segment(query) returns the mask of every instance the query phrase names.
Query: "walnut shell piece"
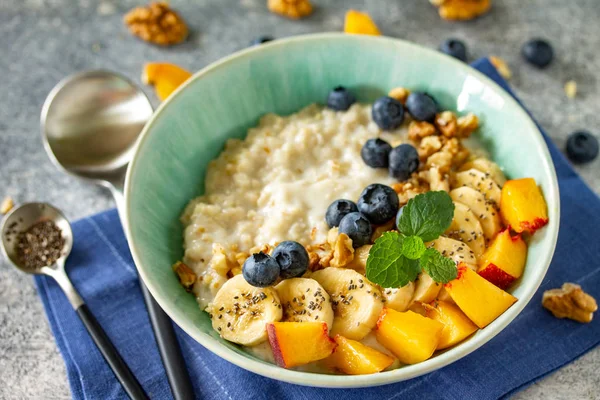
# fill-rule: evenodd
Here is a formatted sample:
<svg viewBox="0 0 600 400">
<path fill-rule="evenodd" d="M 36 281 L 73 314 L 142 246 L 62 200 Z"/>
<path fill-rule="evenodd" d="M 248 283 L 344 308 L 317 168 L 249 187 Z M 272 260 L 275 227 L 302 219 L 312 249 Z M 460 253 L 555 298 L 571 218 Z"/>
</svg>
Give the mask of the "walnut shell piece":
<svg viewBox="0 0 600 400">
<path fill-rule="evenodd" d="M 190 292 L 193 286 L 197 279 L 197 276 L 192 269 L 182 262 L 178 260 L 172 267 L 173 270 L 179 278 L 180 284 L 184 287 L 186 291 Z"/>
<path fill-rule="evenodd" d="M 311 4 L 309 0 L 268 0 L 267 5 L 268 9 L 272 12 L 292 19 L 299 19 L 307 16 L 311 14 L 313 9 Z"/>
<path fill-rule="evenodd" d="M 587 323 L 591 322 L 593 318 L 593 314 L 598 308 L 596 300 L 591 296 L 583 291 L 579 285 L 571 283 L 564 283 L 560 289 L 553 289 L 545 291 L 543 295 L 542 302 L 543 307 L 549 310 L 556 318 L 568 318 L 583 323 Z"/>
<path fill-rule="evenodd" d="M 145 41 L 162 46 L 174 45 L 183 42 L 186 38 L 188 34 L 188 28 L 184 20 L 173 10 L 169 6 L 167 2 L 154 2 L 146 6 L 137 7 L 128 12 L 123 19 L 125 23 L 131 33 Z"/>
</svg>

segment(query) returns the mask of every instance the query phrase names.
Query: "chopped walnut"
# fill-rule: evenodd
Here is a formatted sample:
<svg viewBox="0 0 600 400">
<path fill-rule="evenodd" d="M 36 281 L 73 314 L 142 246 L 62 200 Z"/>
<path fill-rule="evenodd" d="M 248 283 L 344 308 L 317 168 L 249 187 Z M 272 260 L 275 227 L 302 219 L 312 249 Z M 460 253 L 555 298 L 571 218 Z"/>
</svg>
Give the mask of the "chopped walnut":
<svg viewBox="0 0 600 400">
<path fill-rule="evenodd" d="M 383 233 L 387 232 L 394 229 L 394 225 L 395 221 L 393 218 L 392 220 L 382 225 L 377 226 L 373 231 L 371 238 L 371 242 L 373 242 L 383 235 Z"/>
<path fill-rule="evenodd" d="M 427 158 L 426 163 L 424 169 L 439 168 L 440 172 L 445 173 L 449 172 L 452 166 L 453 162 L 453 157 L 452 153 L 446 150 L 442 149 Z"/>
<path fill-rule="evenodd" d="M 419 145 L 418 150 L 419 157 L 423 160 L 425 160 L 431 155 L 440 150 L 442 146 L 442 143 L 439 136 L 430 136 L 423 138 Z"/>
<path fill-rule="evenodd" d="M 419 194 L 429 191 L 429 185 L 425 182 L 418 179 L 414 174 L 410 179 L 404 182 L 395 183 L 391 187 L 395 190 L 398 195 L 400 205 L 405 205 L 411 199 L 415 197 Z"/>
<path fill-rule="evenodd" d="M 430 191 L 444 191 L 449 192 L 450 187 L 449 183 L 449 179 L 448 175 L 445 175 L 440 172 L 439 168 L 434 167 L 426 171 L 421 171 L 418 176 L 420 177 L 430 184 Z"/>
<path fill-rule="evenodd" d="M 177 44 L 183 42 L 186 38 L 188 34 L 188 29 L 184 20 L 173 10 L 169 6 L 167 2 L 154 2 L 145 7 L 137 7 L 128 12 L 124 18 L 125 23 L 132 34 L 146 41 L 162 46 Z"/>
<path fill-rule="evenodd" d="M 491 7 L 491 0 L 430 0 L 431 3 L 439 7 L 439 13 L 440 17 L 446 20 L 470 20 L 486 13 Z"/>
<path fill-rule="evenodd" d="M 266 254 L 271 255 L 273 250 L 274 250 L 273 246 L 269 245 L 270 244 L 266 244 L 261 246 L 256 246 L 250 249 L 249 252 L 251 254 L 262 252 Z"/>
<path fill-rule="evenodd" d="M 512 72 L 509 67 L 507 63 L 501 58 L 496 56 L 491 56 L 490 55 L 489 60 L 497 70 L 500 75 L 504 78 L 508 80 L 512 77 Z"/>
<path fill-rule="evenodd" d="M 335 243 L 333 247 L 333 257 L 330 263 L 331 266 L 336 267 L 344 267 L 353 260 L 354 256 L 354 249 L 352 244 L 352 240 L 344 233 L 342 233 L 337 236 Z"/>
<path fill-rule="evenodd" d="M 360 273 L 364 275 L 366 270 L 366 264 L 370 249 L 371 249 L 372 245 L 364 245 L 354 250 L 354 257 L 352 261 L 347 266 L 347 268 L 353 269 Z"/>
<path fill-rule="evenodd" d="M 197 279 L 197 276 L 192 269 L 182 262 L 178 260 L 172 267 L 173 271 L 177 274 L 181 285 L 185 288 L 186 291 L 190 292 L 193 286 Z"/>
<path fill-rule="evenodd" d="M 410 94 L 409 90 L 403 87 L 396 87 L 389 91 L 388 96 L 395 99 L 399 101 L 400 103 L 405 104 L 407 98 Z"/>
<path fill-rule="evenodd" d="M 238 275 L 242 273 L 242 267 L 240 266 L 235 266 L 228 272 L 229 277 L 232 277 Z"/>
<path fill-rule="evenodd" d="M 14 202 L 12 198 L 8 196 L 6 197 L 5 197 L 0 205 L 0 214 L 4 215 L 8 213 L 14 206 Z"/>
<path fill-rule="evenodd" d="M 457 119 L 454 113 L 450 111 L 444 111 L 438 114 L 437 113 L 435 120 L 435 124 L 437 128 L 444 136 L 449 137 L 454 137 L 457 132 Z"/>
<path fill-rule="evenodd" d="M 288 18 L 297 19 L 308 16 L 312 13 L 312 6 L 309 0 L 268 0 L 267 5 L 269 10 L 274 13 L 279 14 Z"/>
<path fill-rule="evenodd" d="M 328 267 L 330 263 L 334 256 L 332 249 L 328 242 L 323 244 L 312 245 L 307 246 L 307 251 L 309 255 L 309 269 L 313 271 Z"/>
<path fill-rule="evenodd" d="M 212 257 L 208 264 L 208 268 L 214 270 L 218 274 L 222 276 L 226 276 L 231 269 L 235 266 L 228 258 L 224 247 L 219 244 L 214 243 L 212 249 Z"/>
<path fill-rule="evenodd" d="M 467 115 L 459 117 L 457 121 L 458 131 L 457 136 L 461 138 L 466 138 L 470 136 L 479 126 L 479 120 L 477 116 L 472 113 L 468 113 Z"/>
<path fill-rule="evenodd" d="M 333 227 L 328 231 L 326 239 L 327 243 L 333 248 L 335 245 L 339 235 L 339 228 L 337 227 Z"/>
<path fill-rule="evenodd" d="M 545 291 L 543 295 L 542 302 L 543 307 L 549 310 L 556 318 L 568 318 L 583 323 L 587 323 L 591 322 L 593 318 L 593 314 L 598 308 L 596 301 L 593 297 L 583 291 L 579 285 L 571 283 L 564 283 L 561 289 L 553 289 Z"/>
<path fill-rule="evenodd" d="M 418 141 L 425 137 L 433 135 L 436 133 L 435 126 L 429 122 L 423 121 L 412 121 L 409 125 L 408 129 L 408 133 L 409 139 L 414 141 Z"/>
<path fill-rule="evenodd" d="M 234 257 L 239 266 L 242 266 L 246 260 L 249 256 L 249 254 L 245 252 L 238 252 L 240 253 L 236 253 Z"/>
</svg>

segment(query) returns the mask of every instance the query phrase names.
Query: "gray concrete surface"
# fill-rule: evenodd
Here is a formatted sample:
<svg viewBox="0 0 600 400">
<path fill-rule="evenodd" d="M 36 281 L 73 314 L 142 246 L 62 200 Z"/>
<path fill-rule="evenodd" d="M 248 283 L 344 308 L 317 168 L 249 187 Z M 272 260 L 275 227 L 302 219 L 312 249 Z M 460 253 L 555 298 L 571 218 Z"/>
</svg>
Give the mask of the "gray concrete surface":
<svg viewBox="0 0 600 400">
<path fill-rule="evenodd" d="M 69 218 L 74 219 L 114 206 L 107 192 L 80 182 L 55 170 L 42 150 L 38 126 L 40 108 L 47 93 L 62 77 L 79 70 L 100 67 L 121 71 L 138 82 L 143 62 L 167 60 L 194 70 L 246 46 L 251 38 L 264 34 L 280 37 L 312 32 L 341 30 L 345 10 L 351 7 L 369 11 L 385 34 L 435 48 L 445 37 L 454 36 L 467 41 L 471 59 L 491 54 L 501 56 L 510 64 L 513 74 L 512 85 L 558 146 L 562 148 L 569 132 L 584 127 L 600 135 L 600 94 L 598 78 L 600 67 L 600 3 L 596 0 L 495 0 L 491 14 L 466 24 L 441 21 L 426 0 L 313 0 L 317 10 L 310 18 L 300 21 L 289 21 L 271 14 L 265 8 L 266 0 L 171 0 L 172 5 L 182 12 L 194 32 L 186 44 L 170 49 L 157 48 L 137 40 L 128 34 L 121 21 L 124 12 L 140 1 L 50 0 L 1 0 L 0 6 L 0 172 L 0 198 L 9 195 L 19 202 L 38 200 L 51 202 L 65 211 Z M 70 397 L 63 364 L 51 334 L 31 278 L 15 272 L 3 259 L 0 265 L 0 399 L 58 399 Z M 599 348 L 516 395 L 514 399 L 600 399 L 598 384 Z M 556 60 L 547 70 L 539 71 L 523 63 L 518 50 L 524 41 L 533 36 L 546 37 L 555 46 Z M 596 192 L 600 192 L 600 159 L 577 169 Z M 576 80 L 580 89 L 576 99 L 570 100 L 564 96 L 563 83 L 570 79 Z M 145 89 L 157 105 L 152 89 Z"/>
</svg>

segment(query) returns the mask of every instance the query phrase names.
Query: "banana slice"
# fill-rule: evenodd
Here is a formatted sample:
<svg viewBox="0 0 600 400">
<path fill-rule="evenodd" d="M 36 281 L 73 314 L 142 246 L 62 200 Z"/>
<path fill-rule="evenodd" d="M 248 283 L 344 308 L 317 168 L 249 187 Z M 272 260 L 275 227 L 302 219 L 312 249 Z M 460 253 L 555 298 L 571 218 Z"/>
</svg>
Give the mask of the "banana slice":
<svg viewBox="0 0 600 400">
<path fill-rule="evenodd" d="M 477 258 L 485 251 L 485 240 L 482 227 L 478 219 L 469 208 L 469 207 L 461 203 L 455 201 L 454 203 L 455 207 L 453 219 L 451 224 L 445 234 L 450 237 L 461 241 L 467 244 Z"/>
<path fill-rule="evenodd" d="M 472 188 L 468 187 L 462 187 L 451 190 L 450 195 L 454 202 L 461 203 L 467 206 L 480 222 L 484 235 L 487 240 L 493 239 L 502 227 L 499 211 L 494 204 L 487 202 L 483 194 Z"/>
<path fill-rule="evenodd" d="M 284 280 L 275 287 L 283 308 L 283 321 L 300 322 L 308 322 L 321 321 L 327 323 L 330 330 L 333 325 L 334 315 L 329 294 L 325 290 L 318 282 L 313 279 L 305 278 L 294 278 Z"/>
<path fill-rule="evenodd" d="M 408 284 L 400 288 L 382 289 L 381 291 L 386 301 L 385 300 L 386 307 L 393 309 L 397 311 L 402 312 L 406 311 L 410 305 L 415 291 L 415 286 L 414 282 L 409 282 Z"/>
<path fill-rule="evenodd" d="M 461 262 L 464 263 L 473 270 L 477 270 L 477 261 L 473 252 L 464 242 L 446 237 L 442 236 L 435 240 L 427 243 L 428 247 L 431 245 L 443 255 L 452 259 L 457 263 Z"/>
<path fill-rule="evenodd" d="M 426 272 L 421 272 L 418 277 L 416 281 L 415 289 L 414 294 L 412 299 L 412 303 L 418 302 L 419 303 L 428 303 L 434 300 L 437 296 L 441 289 L 442 289 L 443 285 L 439 283 L 434 281 Z"/>
<path fill-rule="evenodd" d="M 487 174 L 476 169 L 473 168 L 466 171 L 456 173 L 452 181 L 452 187 L 456 188 L 464 186 L 472 188 L 482 193 L 487 200 L 491 200 L 498 205 L 500 204 L 501 190 L 500 186 Z"/>
<path fill-rule="evenodd" d="M 213 301 L 207 308 L 212 321 L 212 326 L 225 340 L 247 346 L 256 345 L 267 340 L 266 323 L 280 321 L 282 317 L 282 307 L 276 291 L 272 288 L 260 288 L 252 286 L 246 282 L 241 274 L 233 277 L 224 284 L 217 293 Z"/>
<path fill-rule="evenodd" d="M 500 167 L 494 162 L 486 158 L 476 158 L 464 164 L 460 167 L 459 172 L 465 171 L 471 169 L 475 169 L 488 174 L 499 186 L 503 186 L 506 181 L 506 178 Z"/>
<path fill-rule="evenodd" d="M 362 275 L 351 269 L 329 267 L 312 273 L 310 277 L 318 282 L 328 292 L 331 297 L 334 313 L 333 325 L 331 331 L 331 335 L 340 334 L 350 339 L 361 340 L 375 327 L 377 320 L 383 308 L 383 298 L 381 292 Z"/>
</svg>

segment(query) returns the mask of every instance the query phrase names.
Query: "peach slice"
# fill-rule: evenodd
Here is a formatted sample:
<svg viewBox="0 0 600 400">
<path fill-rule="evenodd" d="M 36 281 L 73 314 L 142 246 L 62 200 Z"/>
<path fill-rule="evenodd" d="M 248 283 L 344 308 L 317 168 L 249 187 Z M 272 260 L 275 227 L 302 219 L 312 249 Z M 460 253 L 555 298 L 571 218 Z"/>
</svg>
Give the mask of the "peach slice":
<svg viewBox="0 0 600 400">
<path fill-rule="evenodd" d="M 542 193 L 536 182 L 533 178 L 524 178 L 520 179 L 512 180 L 507 181 L 502 190 L 500 206 L 500 211 L 505 222 L 515 231 L 519 233 L 526 231 L 532 234 L 537 230 L 544 226 L 548 223 L 547 206 Z"/>
<path fill-rule="evenodd" d="M 382 35 L 375 23 L 367 13 L 363 13 L 355 10 L 348 10 L 345 16 L 344 29 L 345 33 L 355 34 L 376 35 Z"/>
<path fill-rule="evenodd" d="M 328 327 L 326 323 L 322 322 L 273 322 L 266 325 L 269 341 L 276 363 L 283 368 L 290 368 L 326 358 L 331 355 L 337 345 L 328 335 Z"/>
<path fill-rule="evenodd" d="M 422 316 L 412 311 L 400 312 L 387 308 L 384 308 L 378 320 L 375 332 L 377 340 L 380 343 L 398 357 L 401 362 L 407 364 L 413 364 L 424 361 L 431 357 L 438 345 L 444 325 L 438 321 Z"/>
<path fill-rule="evenodd" d="M 444 326 L 437 349 L 444 349 L 454 345 L 460 342 L 479 329 L 455 304 L 443 301 L 435 301 L 430 304 L 423 305 L 426 309 L 426 316 L 437 321 L 441 322 Z"/>
<path fill-rule="evenodd" d="M 467 316 L 472 321 L 480 328 L 483 328 L 493 321 L 517 301 L 517 298 L 499 288 L 479 275 L 464 264 L 460 264 L 458 270 L 458 277 L 445 285 L 447 291 L 457 305 Z"/>
<path fill-rule="evenodd" d="M 502 289 L 506 289 L 517 279 L 522 275 L 525 266 L 527 254 L 527 245 L 520 234 L 512 237 L 508 229 L 499 233 L 480 259 L 478 273 L 483 277 L 497 286 Z"/>
<path fill-rule="evenodd" d="M 163 101 L 184 82 L 192 76 L 192 74 L 186 70 L 176 65 L 168 63 L 147 63 L 144 67 L 142 75 L 142 82 L 149 85 L 154 85 L 157 96 L 161 101 Z"/>
<path fill-rule="evenodd" d="M 390 366 L 395 361 L 392 357 L 354 340 L 348 339 L 340 335 L 335 335 L 334 340 L 338 345 L 333 353 L 328 359 L 330 365 L 339 370 L 347 374 L 353 375 L 370 374 L 379 372 Z"/>
</svg>

